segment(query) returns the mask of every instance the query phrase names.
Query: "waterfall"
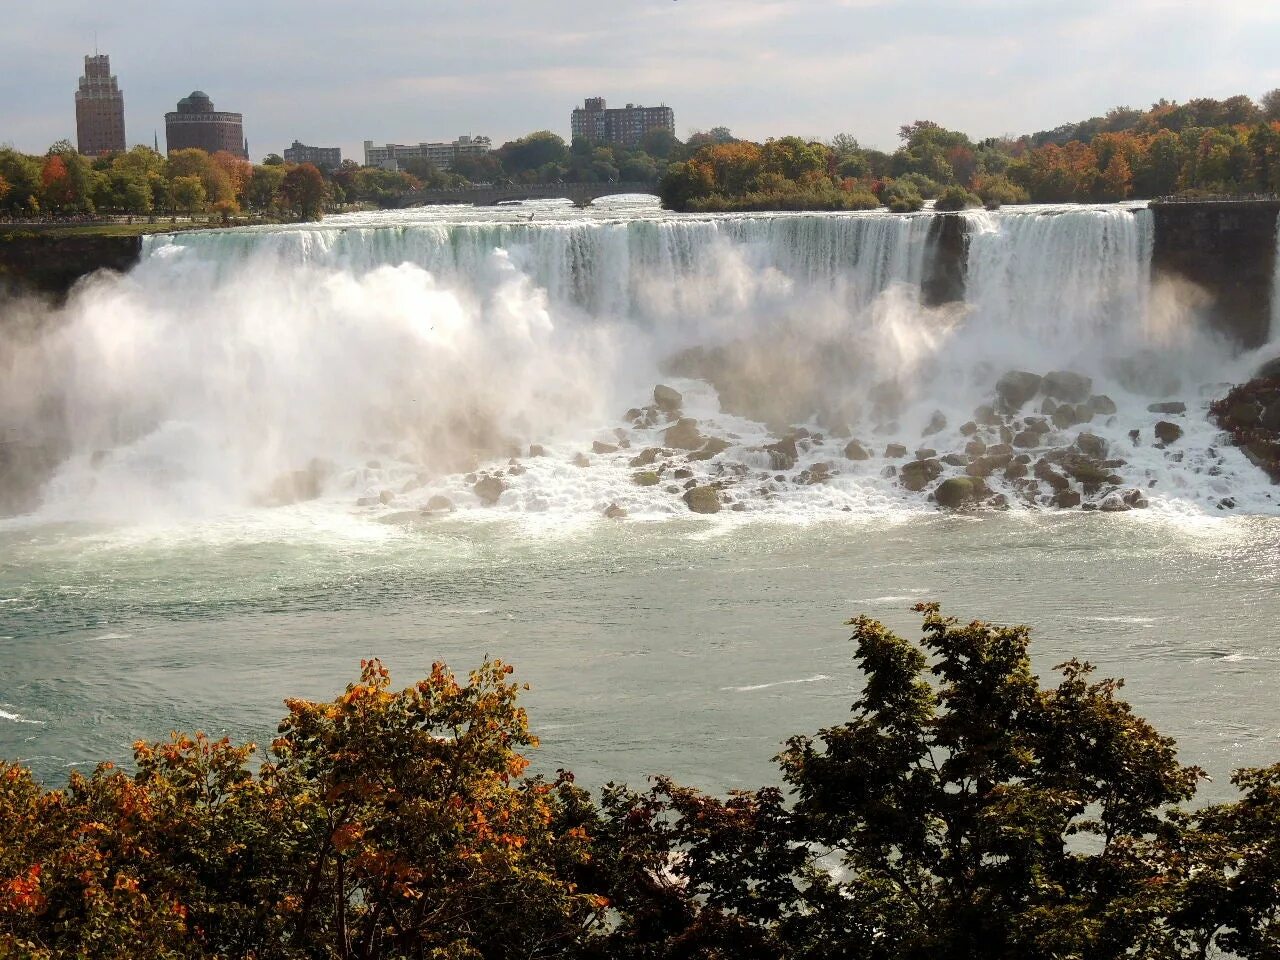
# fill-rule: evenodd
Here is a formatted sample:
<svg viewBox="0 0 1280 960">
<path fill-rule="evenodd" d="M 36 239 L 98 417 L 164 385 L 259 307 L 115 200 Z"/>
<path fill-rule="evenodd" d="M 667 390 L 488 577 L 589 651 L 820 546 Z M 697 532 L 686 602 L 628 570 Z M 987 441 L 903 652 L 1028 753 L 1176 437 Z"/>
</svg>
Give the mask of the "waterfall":
<svg viewBox="0 0 1280 960">
<path fill-rule="evenodd" d="M 549 206 L 500 211 L 444 209 L 335 217 L 315 225 L 196 232 L 147 238 L 142 261 L 132 273 L 85 283 L 36 338 L 0 344 L 0 357 L 15 374 L 0 382 L 0 431 L 30 437 L 61 466 L 41 479 L 43 508 L 55 516 L 110 517 L 237 510 L 314 496 L 391 501 L 441 492 L 470 503 L 465 477 L 543 444 L 553 455 L 513 475 L 503 503 L 527 511 L 587 509 L 636 496 L 625 451 L 603 454 L 590 471 L 568 465 L 573 455 L 597 446 L 662 444 L 662 429 L 635 430 L 621 414 L 649 403 L 655 382 L 671 381 L 686 393 L 685 412 L 727 437 L 734 450 L 705 468 L 737 479 L 771 467 L 760 446 L 790 424 L 915 449 L 928 423 L 948 422 L 934 442 L 966 445 L 958 430 L 1004 370 L 1075 370 L 1145 419 L 1149 399 L 1189 395 L 1218 371 L 1220 348 L 1199 339 L 1175 295 L 1151 286 L 1152 220 L 1145 208 L 1040 207 L 968 214 L 966 301 L 932 308 L 920 302 L 933 215 L 853 214 L 675 216 L 650 208 L 580 212 Z M 890 471 L 872 464 L 850 488 L 823 485 L 802 495 L 844 510 L 899 495 Z M 770 505 L 794 496 L 790 477 L 779 491 L 754 492 Z M 651 507 L 672 499 L 655 487 Z"/>
</svg>

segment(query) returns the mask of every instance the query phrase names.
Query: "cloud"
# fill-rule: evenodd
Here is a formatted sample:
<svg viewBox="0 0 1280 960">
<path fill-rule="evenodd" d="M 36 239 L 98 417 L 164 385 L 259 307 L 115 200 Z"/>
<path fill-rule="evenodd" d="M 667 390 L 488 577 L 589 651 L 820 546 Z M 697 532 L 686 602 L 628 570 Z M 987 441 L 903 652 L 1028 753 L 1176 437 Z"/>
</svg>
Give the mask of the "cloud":
<svg viewBox="0 0 1280 960">
<path fill-rule="evenodd" d="M 1256 96 L 1280 84 L 1280 5 L 1268 0 L 1130 0 L 1121 8 L 1110 0 L 616 0 L 369 0 L 357 6 L 334 0 L 226 0 L 185 25 L 142 0 L 42 0 L 8 22 L 0 41 L 0 139 L 33 151 L 74 132 L 73 92 L 83 56 L 97 39 L 125 88 L 129 139 L 148 143 L 177 99 L 196 87 L 207 91 L 220 108 L 242 111 L 253 154 L 279 151 L 295 137 L 357 155 L 362 139 L 440 139 L 485 132 L 499 141 L 545 127 L 567 135 L 569 110 L 585 96 L 602 95 L 615 102 L 666 103 L 676 110 L 678 132 L 724 124 L 743 136 L 853 134 L 865 143 L 891 149 L 900 123 L 927 117 L 978 136 L 1037 130 L 1098 114 L 1115 105 L 1244 93 Z"/>
</svg>

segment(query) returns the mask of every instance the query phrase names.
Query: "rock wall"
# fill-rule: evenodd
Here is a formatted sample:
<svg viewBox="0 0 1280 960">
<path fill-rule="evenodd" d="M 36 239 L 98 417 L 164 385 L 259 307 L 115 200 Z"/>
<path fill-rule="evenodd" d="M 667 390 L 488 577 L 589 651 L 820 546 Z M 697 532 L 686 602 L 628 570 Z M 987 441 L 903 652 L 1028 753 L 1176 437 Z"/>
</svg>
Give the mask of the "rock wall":
<svg viewBox="0 0 1280 960">
<path fill-rule="evenodd" d="M 1269 336 L 1277 240 L 1277 217 L 1280 213 L 1280 200 L 1152 203 L 1154 222 L 1153 274 L 1186 278 L 1206 290 L 1213 298 L 1208 322 L 1249 350 L 1265 344 Z"/>
<path fill-rule="evenodd" d="M 953 213 L 935 215 L 930 225 L 922 284 L 922 296 L 926 305 L 933 306 L 965 300 L 968 243 L 966 221 L 962 215 Z"/>
<path fill-rule="evenodd" d="M 129 270 L 139 261 L 143 240 L 138 236 L 84 235 L 51 235 L 35 232 L 0 233 L 0 292 L 35 293 L 59 297 L 65 296 L 79 279 L 100 269 L 110 269 L 122 272 Z"/>
</svg>

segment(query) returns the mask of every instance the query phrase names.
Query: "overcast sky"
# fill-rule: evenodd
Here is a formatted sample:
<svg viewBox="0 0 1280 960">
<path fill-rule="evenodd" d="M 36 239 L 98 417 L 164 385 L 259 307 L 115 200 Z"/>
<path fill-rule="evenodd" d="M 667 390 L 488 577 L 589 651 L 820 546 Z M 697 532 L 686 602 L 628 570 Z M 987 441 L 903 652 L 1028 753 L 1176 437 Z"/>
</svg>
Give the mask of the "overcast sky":
<svg viewBox="0 0 1280 960">
<path fill-rule="evenodd" d="M 295 137 L 312 145 L 336 145 L 358 160 L 362 141 L 448 140 L 465 133 L 490 135 L 497 143 L 540 128 L 568 135 L 570 110 L 585 97 L 674 107 L 678 136 L 720 124 L 747 138 L 792 134 L 823 138 L 846 131 L 867 145 L 892 149 L 899 124 L 925 118 L 979 137 L 1035 131 L 1092 116 L 1120 104 L 1144 107 L 1156 100 L 1261 93 L 1280 86 L 1280 0 L 597 0 L 225 0 L 203 4 L 157 4 L 152 0 L 40 0 L 5 18 L 0 37 L 0 141 L 34 153 L 75 132 L 73 95 L 86 52 L 107 52 L 124 92 L 129 143 L 164 141 L 163 113 L 194 88 L 206 91 L 219 109 L 243 112 L 252 158 L 283 150 Z"/>
</svg>

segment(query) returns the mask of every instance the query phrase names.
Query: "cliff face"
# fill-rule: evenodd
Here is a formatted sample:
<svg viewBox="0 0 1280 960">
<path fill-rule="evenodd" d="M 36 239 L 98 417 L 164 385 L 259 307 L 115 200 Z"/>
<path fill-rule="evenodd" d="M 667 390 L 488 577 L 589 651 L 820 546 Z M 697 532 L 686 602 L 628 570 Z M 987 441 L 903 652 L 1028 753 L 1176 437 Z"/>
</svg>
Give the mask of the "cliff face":
<svg viewBox="0 0 1280 960">
<path fill-rule="evenodd" d="M 1224 202 L 1194 202 L 1152 203 L 1155 231 L 1153 258 L 1153 274 L 1183 277 L 1205 289 L 1214 298 L 1208 322 L 1248 350 L 1268 342 L 1277 240 L 1277 217 L 1280 213 L 1280 201 Z"/>
<path fill-rule="evenodd" d="M 0 233 L 0 289 L 23 293 L 38 293 L 58 297 L 65 296 L 80 278 L 104 268 L 123 272 L 129 270 L 138 262 L 142 247 L 141 236 L 84 235 L 54 236 L 38 233 L 15 232 L 8 234 Z"/>
</svg>

